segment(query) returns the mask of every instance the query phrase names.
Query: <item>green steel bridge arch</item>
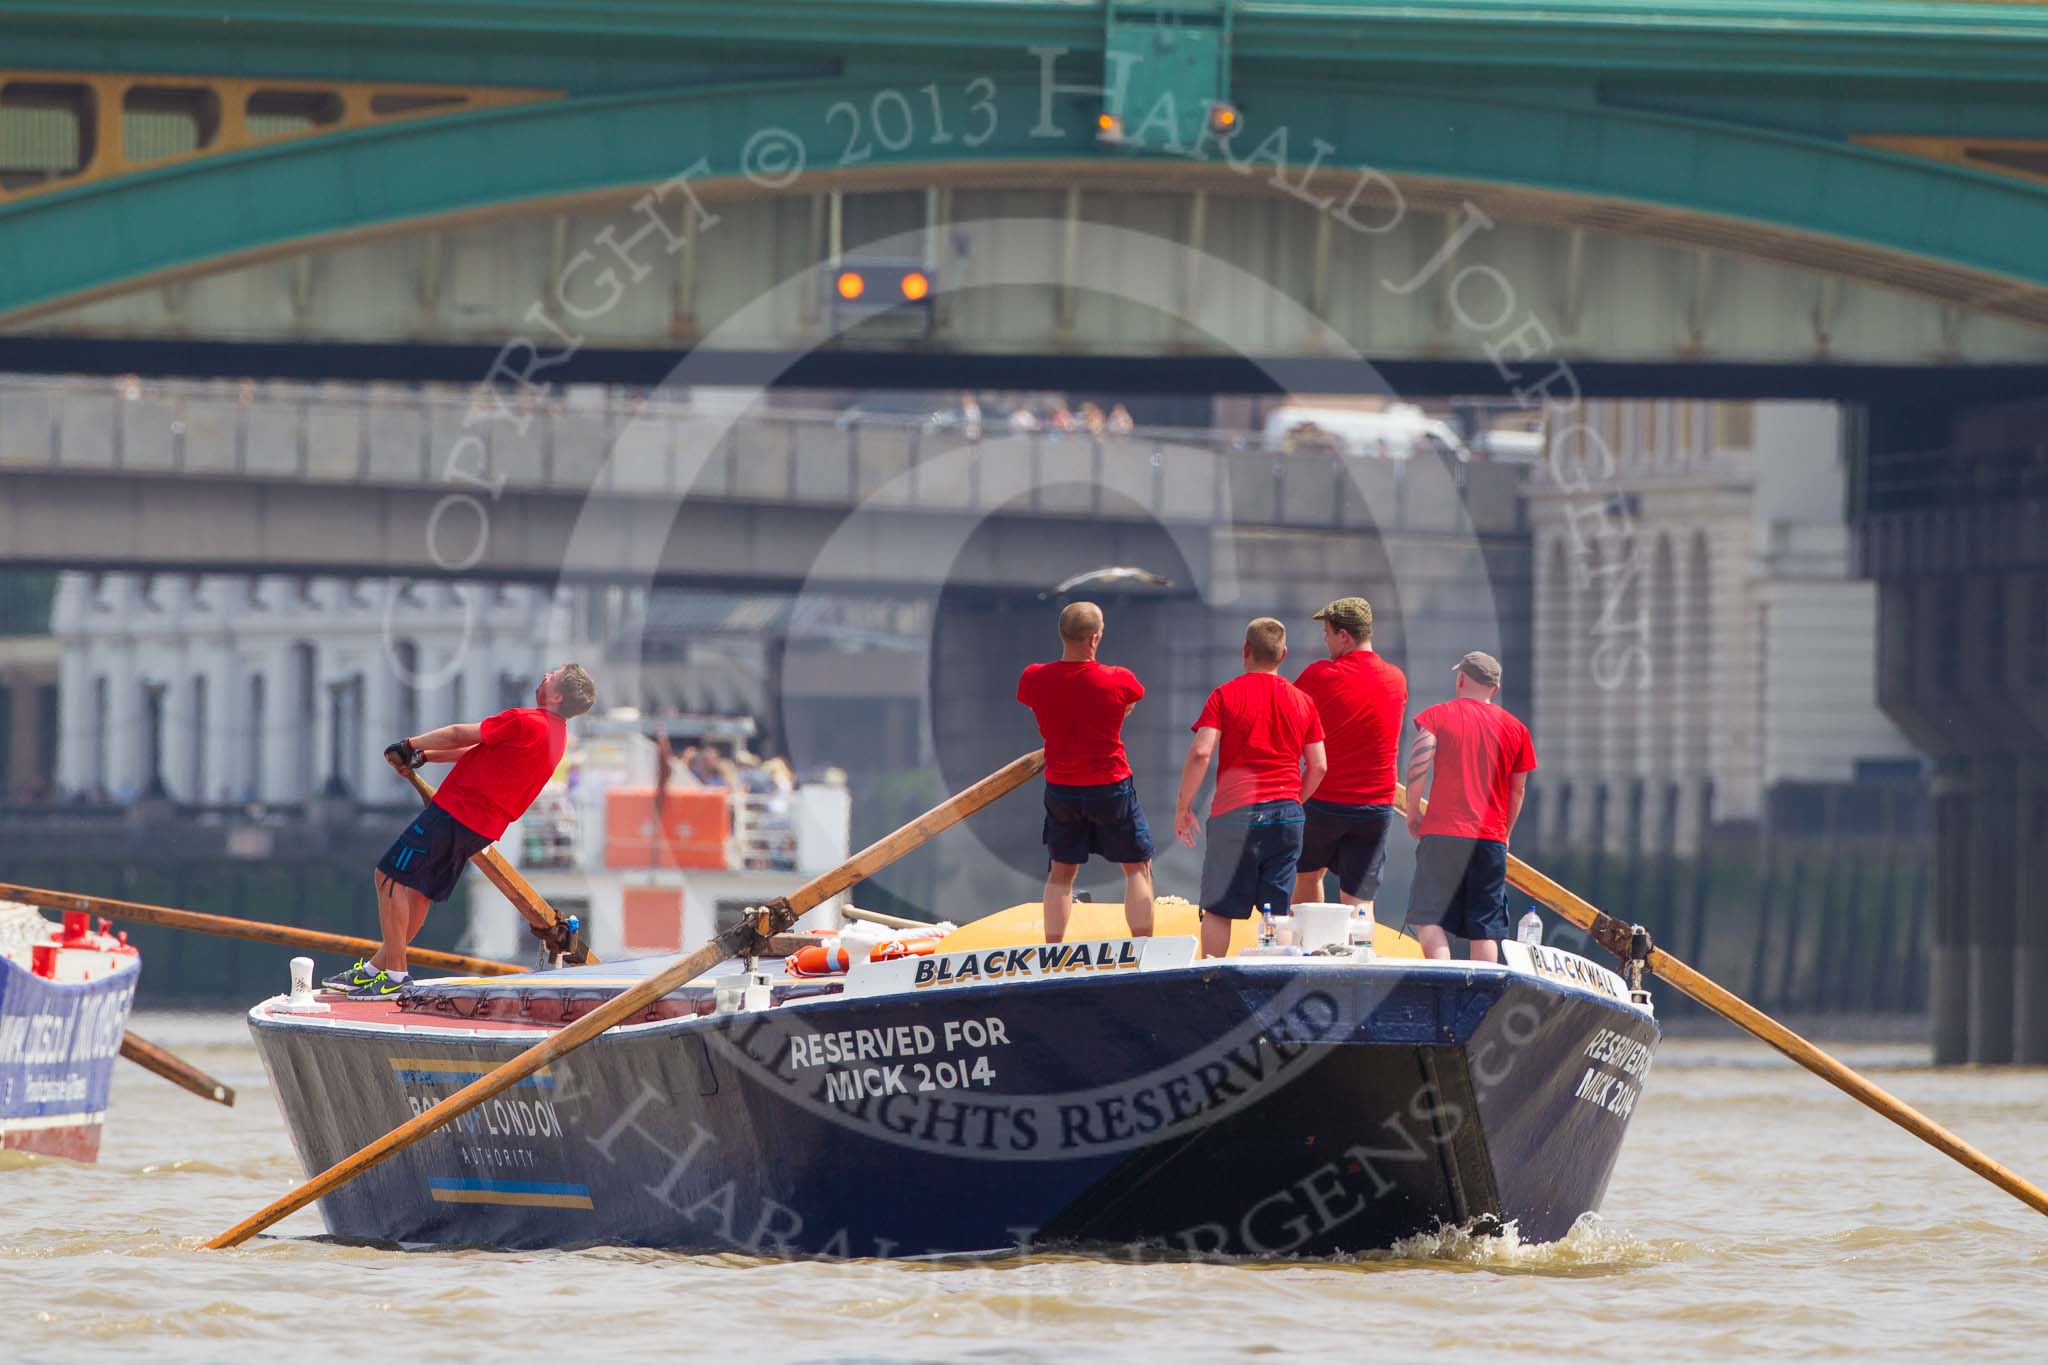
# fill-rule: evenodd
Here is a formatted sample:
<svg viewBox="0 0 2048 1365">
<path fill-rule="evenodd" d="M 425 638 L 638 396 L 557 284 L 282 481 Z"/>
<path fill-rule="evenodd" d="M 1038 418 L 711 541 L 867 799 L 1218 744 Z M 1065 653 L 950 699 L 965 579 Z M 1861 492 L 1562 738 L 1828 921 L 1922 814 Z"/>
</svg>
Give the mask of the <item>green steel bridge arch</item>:
<svg viewBox="0 0 2048 1365">
<path fill-rule="evenodd" d="M 16 24 L 19 72 L 0 72 L 0 113 L 27 71 L 140 71 L 163 83 L 226 70 L 235 79 L 422 79 L 440 42 L 482 44 L 452 71 L 477 90 L 517 86 L 547 95 L 192 156 L 0 199 L 0 257 L 21 265 L 0 275 L 0 326 L 14 328 L 105 296 L 340 242 L 660 185 L 687 173 L 692 194 L 788 193 L 900 181 L 965 186 L 1008 175 L 1054 183 L 1271 188 L 1369 224 L 1392 196 L 1444 205 L 1481 193 L 1519 215 L 1768 259 L 1908 291 L 2038 328 L 2048 324 L 2048 61 L 2048 10 L 2029 5 L 1862 3 L 1655 5 L 1574 0 L 1534 14 L 1507 3 L 1389 5 L 1178 0 L 1172 22 L 1220 22 L 1229 39 L 1210 76 L 1141 78 L 1121 113 L 1136 134 L 1161 90 L 1186 96 L 1142 148 L 1106 145 L 1098 127 L 1118 43 L 1161 17 L 1156 4 L 976 3 L 595 4 L 566 11 L 529 4 L 335 5 L 303 0 L 212 7 L 242 13 L 234 41 L 205 57 L 197 11 L 77 0 L 0 6 L 0 21 Z M 1188 104 L 1225 98 L 1242 116 L 1229 145 L 1187 135 Z M 752 60 L 695 52 L 683 82 L 657 75 L 662 52 L 694 38 Z M 106 23 L 126 14 L 137 27 L 130 42 L 107 41 Z M 1181 152 L 1162 148 L 1178 117 Z"/>
</svg>

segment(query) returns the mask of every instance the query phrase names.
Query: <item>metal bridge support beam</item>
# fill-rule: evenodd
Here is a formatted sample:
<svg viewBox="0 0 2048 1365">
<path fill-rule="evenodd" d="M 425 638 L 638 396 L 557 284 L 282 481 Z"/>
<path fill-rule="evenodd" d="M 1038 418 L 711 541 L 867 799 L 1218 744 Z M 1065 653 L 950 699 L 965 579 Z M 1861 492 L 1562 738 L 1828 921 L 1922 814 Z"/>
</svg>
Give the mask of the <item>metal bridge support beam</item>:
<svg viewBox="0 0 2048 1365">
<path fill-rule="evenodd" d="M 2014 814 L 2016 757 L 1988 754 L 1972 760 L 1973 775 L 1968 840 L 1970 903 L 1968 908 L 1969 1060 L 1975 1063 L 2002 1064 L 2014 1061 L 2015 947 L 2017 917 L 2015 868 L 2018 852 Z"/>
<path fill-rule="evenodd" d="M 2014 998 L 2014 1062 L 2023 1065 L 2048 1065 L 2048 914 L 2030 913 L 2024 899 L 2048 877 L 2048 756 L 2031 755 L 2019 760 L 2019 787 L 2013 816 L 2018 823 L 2019 855 L 2015 869 L 2015 904 L 2017 916 L 2017 942 L 2013 956 Z"/>
<path fill-rule="evenodd" d="M 1931 887 L 1933 932 L 1928 950 L 1929 1008 L 1935 1065 L 1957 1065 L 1969 1060 L 1970 1021 L 1968 990 L 1968 860 L 1959 852 L 1967 837 L 1969 809 L 1968 760 L 1952 759 L 1937 762 L 1933 793 L 1935 836 L 1934 873 Z"/>
<path fill-rule="evenodd" d="M 1854 504 L 1862 571 L 1879 582 L 1879 702 L 1887 713 L 1935 763 L 1933 795 L 1935 835 L 1930 1003 L 1936 1064 L 2048 1063 L 2048 915 L 2036 891 L 2048 870 L 2048 547 L 2039 531 L 2048 509 L 2038 478 L 2039 454 L 2027 442 L 2048 414 L 2046 402 L 1947 413 L 1940 432 L 1900 411 L 1874 412 L 1857 451 Z"/>
</svg>

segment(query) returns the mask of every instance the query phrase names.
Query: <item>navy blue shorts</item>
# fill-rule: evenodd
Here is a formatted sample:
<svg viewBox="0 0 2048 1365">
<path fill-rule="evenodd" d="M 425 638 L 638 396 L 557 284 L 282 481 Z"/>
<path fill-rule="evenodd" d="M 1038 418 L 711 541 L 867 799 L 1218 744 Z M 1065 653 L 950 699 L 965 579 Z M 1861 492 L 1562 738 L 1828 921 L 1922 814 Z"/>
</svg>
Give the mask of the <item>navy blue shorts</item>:
<svg viewBox="0 0 2048 1365">
<path fill-rule="evenodd" d="M 1202 911 L 1230 919 L 1243 919 L 1269 905 L 1275 914 L 1284 914 L 1290 904 L 1303 839 L 1304 821 L 1302 804 L 1292 799 L 1250 804 L 1211 818 L 1208 825 L 1199 902 Z"/>
<path fill-rule="evenodd" d="M 431 902 L 443 902 L 452 895 L 470 858 L 491 844 L 492 840 L 467 828 L 438 806 L 429 804 L 390 847 L 377 865 L 377 871 L 398 883 L 420 892 Z"/>
<path fill-rule="evenodd" d="M 1053 862 L 1075 865 L 1085 864 L 1093 854 L 1120 864 L 1147 863 L 1154 857 L 1154 845 L 1131 778 L 1114 783 L 1090 786 L 1045 785 L 1043 841 Z"/>
<path fill-rule="evenodd" d="M 1387 835 L 1394 817 L 1394 806 L 1383 804 L 1348 805 L 1312 800 L 1303 803 L 1305 823 L 1300 865 L 1303 871 L 1334 870 L 1344 893 L 1370 901 L 1380 888 L 1384 866 Z"/>
<path fill-rule="evenodd" d="M 1407 918 L 1410 925 L 1439 925 L 1449 933 L 1470 940 L 1502 940 L 1510 938 L 1506 894 L 1507 847 L 1504 843 L 1465 837 L 1429 835 L 1419 839 Z"/>
</svg>

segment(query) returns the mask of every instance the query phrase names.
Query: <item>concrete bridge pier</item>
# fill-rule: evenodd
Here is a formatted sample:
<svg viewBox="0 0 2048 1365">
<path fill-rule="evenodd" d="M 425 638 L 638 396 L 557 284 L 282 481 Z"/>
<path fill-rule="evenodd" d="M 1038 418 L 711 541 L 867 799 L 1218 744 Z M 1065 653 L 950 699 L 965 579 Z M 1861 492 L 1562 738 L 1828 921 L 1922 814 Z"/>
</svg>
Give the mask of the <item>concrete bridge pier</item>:
<svg viewBox="0 0 2048 1365">
<path fill-rule="evenodd" d="M 1985 665 L 1969 642 L 1947 641 L 1961 652 L 1956 663 L 1944 665 L 1909 621 L 1911 596 L 1944 596 L 1942 587 L 1888 587 L 1881 595 L 1880 698 L 1889 714 L 1935 759 L 1933 790 L 1935 842 L 1929 996 L 1937 1064 L 2048 1063 L 2048 908 L 2041 903 L 2043 822 L 2048 820 L 2048 747 L 2022 730 L 1987 719 L 1977 698 L 1944 688 Z M 1916 689 L 1916 675 L 1934 674 L 1935 690 Z"/>
<path fill-rule="evenodd" d="M 2048 569 L 2048 450 L 2037 438 L 2048 418 L 2048 401 L 1951 413 L 1946 433 L 1876 422 L 1894 449 L 1860 450 L 1857 513 L 1863 571 L 1879 582 L 1879 701 L 1934 765 L 1935 865 L 1930 995 L 1936 1063 L 2048 1064 L 2048 853 Z"/>
<path fill-rule="evenodd" d="M 2017 760 L 2007 755 L 1984 755 L 1971 760 L 1973 774 L 1968 831 L 1968 969 L 1969 1061 L 1994 1064 L 2014 1062 L 2015 1001 L 2018 995 L 2014 955 L 2018 911 L 2014 873 L 2018 852 L 2012 808 L 2017 797 Z"/>
<path fill-rule="evenodd" d="M 2015 904 L 2018 911 L 2013 959 L 2015 1002 L 2013 1029 L 2015 1062 L 2030 1065 L 2048 1065 L 2048 913 L 2043 912 L 2041 887 L 2048 884 L 2048 755 L 2032 754 L 2017 760 L 2022 800 L 2015 808 L 2019 855 L 2015 862 Z"/>
<path fill-rule="evenodd" d="M 1963 759 L 1937 760 L 1931 789 L 1935 835 L 1934 869 L 1930 882 L 1932 932 L 1928 948 L 1928 1002 L 1934 1051 L 1938 1062 L 1953 1063 L 1967 1059 L 1971 1032 L 1967 983 L 1969 931 L 1964 917 L 1968 901 L 1967 887 L 1962 884 L 1969 861 L 1956 847 L 1967 835 L 1968 791 L 1968 762 Z"/>
</svg>

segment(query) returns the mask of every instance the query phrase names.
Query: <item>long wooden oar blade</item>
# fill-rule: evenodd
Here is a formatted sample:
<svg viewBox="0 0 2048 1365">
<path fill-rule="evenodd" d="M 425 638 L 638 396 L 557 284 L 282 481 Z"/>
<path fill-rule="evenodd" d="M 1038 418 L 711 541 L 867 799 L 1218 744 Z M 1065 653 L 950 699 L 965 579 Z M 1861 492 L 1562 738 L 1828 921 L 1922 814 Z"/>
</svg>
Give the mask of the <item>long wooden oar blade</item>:
<svg viewBox="0 0 2048 1365">
<path fill-rule="evenodd" d="M 573 964 L 594 963 L 599 961 L 580 932 L 572 931 L 565 920 L 504 858 L 494 846 L 486 846 L 470 859 L 492 885 L 508 899 L 552 953 L 558 953 Z M 413 787 L 424 805 L 430 803 L 436 795 L 436 788 L 412 769 L 387 756 L 389 765 Z"/>
<path fill-rule="evenodd" d="M 2048 1215 L 2048 1193 L 1903 1102 L 1788 1028 L 1665 951 L 1652 946 L 1647 957 L 1648 968 L 1686 994 L 1763 1041 L 1786 1056 L 2040 1212 Z M 1507 879 L 1512 885 L 1586 931 L 1624 959 L 1630 952 L 1631 929 L 1511 854 Z"/>
<path fill-rule="evenodd" d="M 924 814 L 778 902 L 728 928 L 703 947 L 619 995 L 310 1180 L 291 1193 L 206 1243 L 211 1250 L 236 1246 L 545 1067 L 729 957 L 751 953 L 807 911 L 882 868 L 1029 780 L 1043 768 L 1043 750 L 1025 755 Z"/>
<path fill-rule="evenodd" d="M 0 882 L 0 898 L 61 912 L 81 912 L 119 921 L 150 924 L 319 952 L 367 957 L 382 946 L 374 940 L 146 904 Z M 529 969 L 520 966 L 434 950 L 408 949 L 408 959 L 418 964 L 475 975 L 517 974 Z"/>
<path fill-rule="evenodd" d="M 141 1038 L 131 1032 L 125 1032 L 120 1049 L 120 1056 L 203 1098 L 231 1108 L 236 1100 L 233 1089 L 159 1046 Z"/>
</svg>

